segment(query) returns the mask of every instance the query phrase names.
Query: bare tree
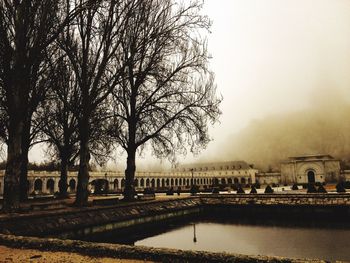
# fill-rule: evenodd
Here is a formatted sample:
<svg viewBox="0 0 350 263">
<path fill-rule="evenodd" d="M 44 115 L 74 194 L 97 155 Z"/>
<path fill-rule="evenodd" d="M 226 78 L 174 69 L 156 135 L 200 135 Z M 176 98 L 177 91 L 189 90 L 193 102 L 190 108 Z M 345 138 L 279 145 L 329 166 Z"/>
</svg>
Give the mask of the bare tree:
<svg viewBox="0 0 350 263">
<path fill-rule="evenodd" d="M 93 137 L 97 138 L 96 134 L 100 134 L 100 129 L 104 127 L 99 123 L 104 120 L 105 112 L 102 108 L 106 99 L 110 94 L 114 86 L 118 83 L 121 70 L 124 66 L 119 64 L 119 58 L 118 54 L 123 36 L 126 22 L 138 1 L 116 0 L 108 0 L 97 2 L 92 4 L 78 16 L 65 32 L 60 42 L 62 48 L 66 53 L 72 66 L 77 83 L 77 100 L 75 105 L 74 112 L 78 121 L 78 130 L 80 143 L 79 156 L 79 166 L 77 192 L 75 204 L 79 206 L 87 205 L 88 193 L 89 170 L 88 171 L 91 154 L 91 147 L 94 142 L 94 148 L 104 148 L 97 145 L 102 141 L 106 147 L 112 143 L 107 141 L 97 140 L 92 140 Z"/>
<path fill-rule="evenodd" d="M 66 5 L 66 1 L 40 0 L 18 0 L 14 1 L 8 0 L 0 1 L 0 64 L 0 85 L 3 90 L 5 107 L 8 120 L 7 161 L 4 184 L 4 199 L 3 208 L 5 211 L 14 210 L 19 207 L 21 187 L 20 188 L 21 173 L 24 158 L 23 154 L 25 150 L 23 136 L 28 134 L 30 127 L 30 122 L 28 116 L 30 113 L 32 105 L 30 100 L 32 88 L 36 86 L 44 60 L 47 49 L 73 17 L 82 10 L 82 6 L 73 9 L 68 15 L 62 16 L 61 8 Z"/>
<path fill-rule="evenodd" d="M 50 69 L 51 73 L 50 76 L 52 81 L 48 98 L 41 106 L 38 111 L 38 115 L 34 121 L 40 129 L 43 139 L 48 145 L 48 152 L 52 158 L 60 160 L 60 168 L 61 170 L 59 188 L 60 197 L 63 198 L 67 197 L 67 190 L 68 186 L 67 181 L 68 171 L 68 167 L 73 164 L 79 153 L 79 142 L 77 129 L 78 127 L 78 122 L 76 117 L 72 112 L 71 107 L 75 104 L 76 94 L 74 94 L 77 84 L 66 57 L 59 56 L 56 61 L 52 61 Z"/>
<path fill-rule="evenodd" d="M 210 22 L 207 17 L 200 15 L 201 4 L 197 1 L 191 1 L 184 5 L 179 4 L 172 0 L 145 0 L 137 8 L 129 20 L 126 35 L 122 42 L 123 54 L 122 58 L 127 66 L 124 71 L 124 77 L 113 93 L 115 102 L 113 106 L 115 117 L 111 125 L 111 133 L 127 153 L 127 167 L 125 171 L 126 182 L 125 187 L 125 199 L 129 200 L 134 198 L 134 179 L 136 167 L 135 159 L 137 150 L 142 148 L 146 143 L 150 144 L 156 156 L 174 158 L 176 153 L 185 153 L 189 145 L 191 151 L 195 151 L 206 146 L 209 140 L 207 124 L 216 122 L 220 114 L 219 105 L 222 99 L 216 95 L 213 73 L 208 69 L 208 55 L 206 45 L 206 40 L 201 36 L 210 28 Z"/>
</svg>

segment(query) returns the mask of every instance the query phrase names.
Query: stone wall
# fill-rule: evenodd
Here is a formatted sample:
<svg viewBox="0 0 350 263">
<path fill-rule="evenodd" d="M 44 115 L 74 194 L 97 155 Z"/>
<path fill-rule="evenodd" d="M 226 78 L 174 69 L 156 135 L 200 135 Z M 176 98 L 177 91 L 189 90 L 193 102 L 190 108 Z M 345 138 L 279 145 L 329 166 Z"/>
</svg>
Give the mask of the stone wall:
<svg viewBox="0 0 350 263">
<path fill-rule="evenodd" d="M 129 258 L 168 262 L 325 262 L 317 260 L 299 260 L 275 257 L 258 256 L 254 257 L 241 255 L 221 253 L 214 253 L 199 251 L 187 251 L 171 249 L 162 249 L 111 244 L 94 243 L 72 240 L 65 240 L 50 238 L 23 237 L 18 235 L 35 236 L 58 236 L 66 238 L 81 235 L 108 231 L 115 229 L 129 227 L 183 216 L 191 213 L 195 214 L 202 211 L 206 212 L 221 213 L 223 208 L 227 211 L 233 211 L 235 215 L 247 214 L 258 218 L 262 213 L 270 213 L 274 216 L 284 214 L 288 216 L 295 215 L 300 219 L 300 215 L 311 211 L 319 219 L 330 214 L 337 217 L 342 216 L 344 220 L 349 221 L 350 215 L 350 194 L 247 194 L 245 195 L 206 195 L 161 201 L 150 201 L 131 204 L 120 204 L 109 207 L 92 207 L 80 209 L 74 207 L 69 211 L 39 212 L 41 213 L 0 215 L 0 243 L 12 247 L 22 247 L 46 250 L 76 252 L 89 255 L 122 258 Z"/>
<path fill-rule="evenodd" d="M 258 213 L 279 214 L 284 213 L 288 214 L 289 211 L 301 215 L 306 213 L 313 214 L 342 216 L 349 219 L 350 215 L 350 194 L 245 194 L 241 195 L 234 194 L 230 195 L 205 195 L 162 201 L 154 201 L 140 202 L 133 204 L 123 204 L 107 207 L 91 207 L 87 208 L 56 211 L 17 215 L 0 215 L 0 233 L 33 236 L 60 236 L 66 238 L 103 232 L 147 223 L 156 222 L 166 219 L 181 217 L 187 214 L 194 214 L 213 207 L 221 207 L 244 210 L 253 213 Z"/>
<path fill-rule="evenodd" d="M 181 216 L 187 213 L 197 213 L 200 206 L 200 198 L 185 198 L 171 201 L 157 201 L 141 202 L 130 205 L 122 204 L 114 206 L 96 208 L 92 207 L 68 211 L 46 212 L 17 216 L 4 216 L 0 217 L 0 229 L 1 233 L 31 236 L 60 236 L 66 238 L 79 235 L 84 235 L 107 231 L 113 229 L 121 228 L 153 221 L 161 220 L 168 218 Z"/>
<path fill-rule="evenodd" d="M 148 260 L 158 262 L 195 262 L 193 263 L 214 262 L 257 263 L 267 262 L 268 263 L 273 263 L 314 262 L 327 262 L 322 260 L 302 259 L 292 259 L 280 257 L 254 256 L 250 256 L 228 253 L 217 253 L 201 251 L 178 250 L 174 249 L 157 248 L 138 246 L 131 246 L 114 244 L 96 243 L 72 240 L 66 240 L 17 236 L 5 235 L 0 235 L 0 243 L 9 247 L 26 248 L 54 251 L 75 252 L 86 255 L 97 257 L 104 257 Z"/>
</svg>

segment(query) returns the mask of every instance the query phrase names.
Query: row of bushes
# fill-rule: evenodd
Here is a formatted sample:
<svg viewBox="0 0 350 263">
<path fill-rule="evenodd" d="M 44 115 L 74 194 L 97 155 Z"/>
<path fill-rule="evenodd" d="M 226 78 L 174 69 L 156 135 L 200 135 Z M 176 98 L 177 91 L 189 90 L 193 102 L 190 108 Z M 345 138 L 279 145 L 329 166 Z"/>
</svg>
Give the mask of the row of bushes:
<svg viewBox="0 0 350 263">
<path fill-rule="evenodd" d="M 324 186 L 325 185 L 320 183 L 317 183 L 313 184 L 307 184 L 305 188 L 303 184 L 303 188 L 307 189 L 307 193 L 327 193 L 327 191 Z M 336 190 L 338 193 L 342 193 L 346 192 L 344 182 L 341 182 L 336 185 Z M 244 194 L 245 192 L 242 187 L 241 185 L 237 184 L 232 186 L 232 190 L 237 191 L 237 194 Z M 225 190 L 218 187 L 215 187 L 211 189 L 209 188 L 204 190 L 204 192 L 219 193 L 220 190 Z M 249 193 L 251 194 L 255 194 L 257 193 L 257 189 L 261 189 L 259 184 L 258 187 L 254 184 L 253 184 Z M 195 185 L 193 185 L 190 190 L 190 194 L 195 194 L 199 192 L 199 186 Z M 274 192 L 273 188 L 269 185 L 268 184 L 265 188 L 264 193 L 270 194 Z M 147 188 L 144 190 L 144 194 L 153 194 L 156 192 L 151 188 Z M 170 187 L 166 192 L 167 195 L 174 195 L 175 191 L 173 187 Z M 290 188 L 293 190 L 297 190 L 299 189 L 297 184 L 295 184 Z M 176 191 L 176 192 L 179 196 L 181 192 L 181 187 L 178 187 Z"/>
</svg>

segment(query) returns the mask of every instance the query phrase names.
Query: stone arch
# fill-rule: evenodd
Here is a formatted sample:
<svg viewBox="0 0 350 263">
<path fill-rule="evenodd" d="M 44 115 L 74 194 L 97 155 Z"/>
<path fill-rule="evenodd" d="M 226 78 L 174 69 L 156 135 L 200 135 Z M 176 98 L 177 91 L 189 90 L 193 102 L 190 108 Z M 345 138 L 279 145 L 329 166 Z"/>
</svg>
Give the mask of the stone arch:
<svg viewBox="0 0 350 263">
<path fill-rule="evenodd" d="M 69 188 L 71 192 L 75 192 L 76 188 L 76 180 L 72 178 L 72 179 L 69 180 Z"/>
<path fill-rule="evenodd" d="M 219 179 L 218 178 L 214 178 L 213 180 L 213 184 L 216 185 L 220 184 L 219 183 Z"/>
<path fill-rule="evenodd" d="M 315 183 L 316 181 L 315 174 L 314 170 L 308 170 L 307 173 L 307 177 L 308 183 Z"/>
<path fill-rule="evenodd" d="M 115 179 L 113 183 L 114 184 L 114 188 L 115 190 L 119 188 L 119 183 L 118 179 Z"/>
<path fill-rule="evenodd" d="M 238 178 L 234 178 L 234 184 L 238 184 L 239 183 L 239 179 Z"/>
<path fill-rule="evenodd" d="M 226 179 L 225 178 L 221 178 L 221 184 L 225 185 L 226 183 Z"/>
<path fill-rule="evenodd" d="M 92 181 L 91 184 L 94 188 L 94 193 L 97 194 L 107 193 L 109 189 L 109 182 L 105 179 L 96 179 Z"/>
<path fill-rule="evenodd" d="M 178 179 L 176 177 L 175 182 L 175 186 L 179 185 L 178 184 Z"/>
<path fill-rule="evenodd" d="M 232 178 L 228 178 L 228 184 L 230 184 L 231 186 L 232 182 Z"/>
<path fill-rule="evenodd" d="M 174 180 L 175 179 L 171 178 L 170 183 L 171 186 L 175 185 L 174 184 Z"/>
<path fill-rule="evenodd" d="M 134 186 L 137 187 L 139 187 L 139 182 L 137 178 L 135 178 L 134 182 Z"/>
<path fill-rule="evenodd" d="M 156 180 L 157 187 L 160 187 L 161 186 L 161 182 L 159 178 Z"/>
<path fill-rule="evenodd" d="M 148 177 L 146 180 L 146 187 L 149 187 L 150 185 L 150 181 Z"/>
<path fill-rule="evenodd" d="M 49 193 L 53 193 L 54 191 L 54 189 L 55 181 L 51 178 L 47 180 L 46 184 L 46 188 Z"/>
<path fill-rule="evenodd" d="M 244 184 L 246 184 L 246 180 L 243 176 L 241 179 L 241 183 Z"/>
<path fill-rule="evenodd" d="M 151 187 L 154 188 L 155 188 L 155 180 L 153 177 L 151 180 Z"/>
<path fill-rule="evenodd" d="M 311 162 L 307 162 L 309 163 L 305 163 L 300 166 L 297 171 L 298 171 L 297 174 L 299 175 L 303 175 L 307 176 L 308 171 L 313 171 L 315 174 L 315 176 L 319 175 L 323 175 L 324 174 L 324 170 L 322 166 L 320 164 Z"/>
<path fill-rule="evenodd" d="M 165 185 L 165 179 L 164 178 L 161 180 L 162 184 L 161 186 L 164 187 Z"/>
<path fill-rule="evenodd" d="M 125 181 L 124 177 L 121 181 L 121 187 L 124 188 L 125 186 Z"/>
<path fill-rule="evenodd" d="M 42 190 L 43 185 L 43 181 L 40 179 L 36 179 L 34 182 L 34 191 L 38 192 L 42 192 L 43 188 Z"/>
<path fill-rule="evenodd" d="M 165 182 L 166 182 L 166 186 L 169 186 L 170 181 L 168 177 Z"/>
<path fill-rule="evenodd" d="M 144 178 L 141 178 L 140 181 L 140 187 L 144 187 L 145 186 L 144 182 Z"/>
</svg>

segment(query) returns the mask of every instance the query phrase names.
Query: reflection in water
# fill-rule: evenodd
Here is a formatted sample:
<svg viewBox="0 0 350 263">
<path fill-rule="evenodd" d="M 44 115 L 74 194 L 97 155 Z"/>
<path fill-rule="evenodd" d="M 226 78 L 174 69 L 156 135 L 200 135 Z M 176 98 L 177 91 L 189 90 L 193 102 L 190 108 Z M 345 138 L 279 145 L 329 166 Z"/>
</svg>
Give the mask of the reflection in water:
<svg viewBox="0 0 350 263">
<path fill-rule="evenodd" d="M 197 242 L 196 231 L 196 226 L 197 225 L 193 224 L 193 242 L 196 243 Z"/>
<path fill-rule="evenodd" d="M 201 250 L 217 252 L 227 252 L 251 255 L 269 255 L 304 258 L 320 258 L 330 260 L 350 260 L 350 253 L 347 251 L 350 246 L 350 229 L 310 228 L 272 226 L 246 225 L 208 222 L 199 222 L 199 223 L 180 226 L 167 232 L 143 239 L 135 242 L 135 245 L 140 245 L 156 247 L 162 247 L 192 250 Z"/>
<path fill-rule="evenodd" d="M 123 230 L 116 230 L 84 237 L 88 241 L 129 244 L 190 250 L 200 250 L 216 252 L 226 252 L 250 255 L 266 255 L 302 258 L 317 258 L 329 260 L 350 260 L 350 223 L 347 217 L 338 216 L 334 217 L 296 217 L 291 214 L 287 217 L 279 217 L 275 215 L 269 217 L 255 216 L 243 217 L 245 216 L 229 213 L 218 217 L 216 212 L 211 215 L 201 214 L 185 217 L 180 219 L 159 221 L 153 224 L 136 226 Z"/>
</svg>

